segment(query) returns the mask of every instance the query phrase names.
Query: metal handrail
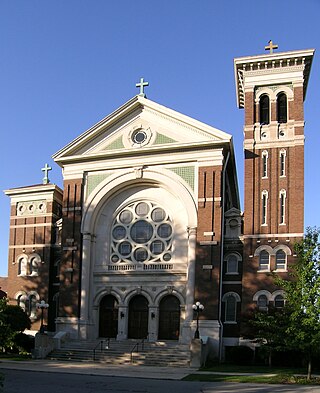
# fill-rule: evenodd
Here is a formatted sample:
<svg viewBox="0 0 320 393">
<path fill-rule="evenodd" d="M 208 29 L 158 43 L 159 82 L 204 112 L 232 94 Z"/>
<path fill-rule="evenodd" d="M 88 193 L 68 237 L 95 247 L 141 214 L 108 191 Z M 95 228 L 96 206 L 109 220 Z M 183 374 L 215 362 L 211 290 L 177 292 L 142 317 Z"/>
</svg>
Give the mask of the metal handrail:
<svg viewBox="0 0 320 393">
<path fill-rule="evenodd" d="M 139 347 L 141 343 L 141 351 L 144 351 L 144 343 L 147 338 L 148 338 L 148 334 L 147 337 L 142 339 L 141 341 L 136 342 L 134 346 L 132 347 L 131 352 L 130 359 L 131 357 L 131 363 L 133 363 L 133 356 L 134 352 L 140 353 L 139 352 Z"/>
<path fill-rule="evenodd" d="M 107 350 L 110 348 L 110 338 L 105 339 L 107 340 L 100 340 L 94 348 L 93 351 L 93 361 L 97 360 L 96 359 L 96 352 L 99 346 L 100 348 L 100 352 L 104 352 L 102 351 Z M 103 347 L 104 343 L 105 341 L 106 343 L 105 347 Z"/>
</svg>

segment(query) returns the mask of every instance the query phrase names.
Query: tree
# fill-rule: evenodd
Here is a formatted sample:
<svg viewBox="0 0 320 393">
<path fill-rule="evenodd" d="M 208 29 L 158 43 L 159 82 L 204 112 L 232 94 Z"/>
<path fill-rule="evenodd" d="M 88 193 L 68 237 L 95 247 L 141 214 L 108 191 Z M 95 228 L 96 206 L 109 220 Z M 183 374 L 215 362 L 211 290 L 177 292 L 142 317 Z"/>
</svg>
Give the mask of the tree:
<svg viewBox="0 0 320 393">
<path fill-rule="evenodd" d="M 248 324 L 251 328 L 250 336 L 253 336 L 260 341 L 269 354 L 269 364 L 271 364 L 272 353 L 276 351 L 289 350 L 294 350 L 303 353 L 308 362 L 308 369 L 307 378 L 311 380 L 312 364 L 312 356 L 320 353 L 320 245 L 319 241 L 320 229 L 314 228 L 307 228 L 304 238 L 299 242 L 294 245 L 294 251 L 297 257 L 296 262 L 290 267 L 290 280 L 285 280 L 275 275 L 275 284 L 283 289 L 286 294 L 286 303 L 284 309 L 275 309 L 269 306 L 268 312 L 260 311 L 256 310 L 248 320 Z"/>
<path fill-rule="evenodd" d="M 24 311 L 18 306 L 8 304 L 6 299 L 0 299 L 0 345 L 2 350 L 6 350 L 15 346 L 15 338 L 26 329 L 30 329 L 31 325 L 30 319 Z"/>
<path fill-rule="evenodd" d="M 254 313 L 247 318 L 247 334 L 250 338 L 255 337 L 255 341 L 261 345 L 266 351 L 268 355 L 268 361 L 270 368 L 272 365 L 272 357 L 275 352 L 284 351 L 287 349 L 286 331 L 288 328 L 288 312 L 287 308 L 283 308 L 279 309 L 269 306 L 268 311 L 263 311 L 257 310 L 253 312 Z"/>
<path fill-rule="evenodd" d="M 299 242 L 295 244 L 294 250 L 297 256 L 297 262 L 291 268 L 291 274 L 292 280 L 287 281 L 279 278 L 276 279 L 276 283 L 283 288 L 286 294 L 286 307 L 289 311 L 288 318 L 288 326 L 286 330 L 287 343 L 293 348 L 301 351 L 305 355 L 308 362 L 308 371 L 307 378 L 311 380 L 312 362 L 312 356 L 319 353 L 320 343 L 320 245 L 319 241 L 320 229 L 308 227 L 304 238 Z"/>
</svg>

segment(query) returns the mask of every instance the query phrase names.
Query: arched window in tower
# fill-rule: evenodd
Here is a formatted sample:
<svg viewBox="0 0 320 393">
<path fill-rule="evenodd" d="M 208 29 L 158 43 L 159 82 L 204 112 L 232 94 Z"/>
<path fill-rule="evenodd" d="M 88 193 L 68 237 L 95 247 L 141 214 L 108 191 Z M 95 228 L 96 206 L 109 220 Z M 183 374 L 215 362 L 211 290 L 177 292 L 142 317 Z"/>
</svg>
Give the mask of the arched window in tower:
<svg viewBox="0 0 320 393">
<path fill-rule="evenodd" d="M 226 274 L 238 274 L 238 259 L 236 255 L 234 254 L 230 254 L 232 255 L 228 255 L 226 265 Z"/>
<path fill-rule="evenodd" d="M 18 275 L 21 276 L 26 276 L 28 274 L 27 269 L 27 257 L 25 256 L 21 256 L 18 260 Z"/>
<path fill-rule="evenodd" d="M 280 294 L 276 296 L 274 300 L 274 304 L 275 308 L 283 308 L 285 304 L 284 297 Z"/>
<path fill-rule="evenodd" d="M 266 150 L 265 149 L 262 153 L 262 176 L 263 178 L 267 178 L 268 176 L 268 151 Z"/>
<path fill-rule="evenodd" d="M 17 305 L 21 307 L 23 311 L 26 311 L 27 297 L 28 296 L 24 293 L 20 293 L 16 298 L 17 302 Z"/>
<path fill-rule="evenodd" d="M 282 92 L 283 93 L 278 94 L 277 99 L 277 119 L 278 123 L 286 123 L 287 121 L 287 98 L 286 94 Z"/>
<path fill-rule="evenodd" d="M 39 296 L 36 296 L 38 295 L 33 293 L 29 295 L 28 308 L 27 312 L 29 316 L 31 319 L 35 319 L 37 315 L 37 305 L 36 307 L 37 302 L 37 298 L 39 298 Z"/>
<path fill-rule="evenodd" d="M 268 195 L 268 191 L 264 190 L 263 192 L 262 190 L 262 225 L 267 225 L 267 211 Z"/>
<path fill-rule="evenodd" d="M 268 309 L 268 299 L 266 295 L 263 294 L 259 296 L 257 301 L 257 305 L 259 309 L 259 310 L 263 311 L 267 311 Z"/>
<path fill-rule="evenodd" d="M 286 172 L 285 168 L 286 164 L 286 151 L 285 149 L 281 149 L 280 154 L 280 175 L 281 177 L 285 177 L 286 176 Z"/>
<path fill-rule="evenodd" d="M 34 254 L 30 256 L 29 261 L 29 267 L 30 275 L 34 276 L 38 276 L 39 272 L 39 268 L 41 261 L 41 259 L 39 255 L 38 254 Z"/>
<path fill-rule="evenodd" d="M 222 301 L 224 302 L 225 308 L 225 318 L 224 322 L 227 323 L 236 323 L 237 319 L 237 303 L 241 301 L 240 297 L 237 293 L 233 292 L 228 292 L 230 293 L 227 293 L 223 296 Z"/>
<path fill-rule="evenodd" d="M 276 253 L 276 270 L 285 270 L 286 268 L 286 261 L 287 257 L 285 252 L 282 250 L 278 250 Z"/>
<path fill-rule="evenodd" d="M 267 250 L 262 250 L 259 255 L 259 271 L 269 271 L 270 269 L 270 256 Z"/>
<path fill-rule="evenodd" d="M 280 192 L 280 224 L 283 225 L 285 224 L 285 220 L 286 206 L 286 190 L 282 189 Z"/>
<path fill-rule="evenodd" d="M 260 98 L 259 105 L 260 124 L 269 124 L 270 120 L 270 104 L 269 97 L 267 94 L 263 94 Z"/>
</svg>

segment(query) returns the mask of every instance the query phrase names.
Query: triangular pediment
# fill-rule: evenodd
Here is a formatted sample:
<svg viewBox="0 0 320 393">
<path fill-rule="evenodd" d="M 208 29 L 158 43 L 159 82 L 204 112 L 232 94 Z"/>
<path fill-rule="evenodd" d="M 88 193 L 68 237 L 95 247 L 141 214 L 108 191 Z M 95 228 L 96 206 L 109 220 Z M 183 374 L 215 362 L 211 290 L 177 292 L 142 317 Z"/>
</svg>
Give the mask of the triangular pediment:
<svg viewBox="0 0 320 393">
<path fill-rule="evenodd" d="M 225 143 L 231 141 L 231 135 L 177 112 L 156 103 L 140 96 L 136 96 L 92 127 L 59 151 L 52 157 L 58 162 L 73 159 L 87 159 L 97 157 L 121 154 L 124 150 L 127 154 L 151 150 L 177 148 L 177 147 L 207 145 L 213 143 Z"/>
</svg>

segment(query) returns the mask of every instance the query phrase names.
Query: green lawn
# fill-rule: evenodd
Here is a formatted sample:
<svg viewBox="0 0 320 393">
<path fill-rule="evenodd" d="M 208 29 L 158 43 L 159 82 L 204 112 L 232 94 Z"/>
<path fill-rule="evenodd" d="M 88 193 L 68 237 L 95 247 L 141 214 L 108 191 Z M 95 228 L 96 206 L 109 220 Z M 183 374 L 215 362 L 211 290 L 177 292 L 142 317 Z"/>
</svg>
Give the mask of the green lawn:
<svg viewBox="0 0 320 393">
<path fill-rule="evenodd" d="M 21 354 L 11 354 L 1 353 L 0 356 L 0 362 L 1 360 L 1 359 L 6 360 L 14 360 L 16 361 L 27 360 L 31 359 L 31 355 L 25 354 L 27 355 Z"/>
<path fill-rule="evenodd" d="M 259 383 L 282 384 L 313 384 L 320 385 L 320 378 L 313 377 L 311 381 L 306 380 L 306 368 L 286 368 L 262 366 L 239 366 L 227 364 L 216 364 L 211 366 L 201 368 L 200 371 L 207 372 L 204 374 L 190 374 L 183 380 L 196 381 L 204 381 L 219 382 L 223 381 L 227 382 L 248 383 Z M 251 375 L 237 375 L 242 373 L 253 374 Z"/>
<path fill-rule="evenodd" d="M 289 374 L 272 374 L 268 375 L 264 374 L 258 375 L 243 375 L 209 374 L 190 374 L 182 380 L 189 381 L 195 381 L 218 382 L 226 382 L 249 383 L 258 383 L 281 384 L 305 384 L 320 385 L 320 378 L 314 378 L 310 381 L 306 381 L 306 377 L 296 376 Z"/>
<path fill-rule="evenodd" d="M 304 368 L 300 368 L 278 367 L 260 366 L 244 365 L 243 366 L 228 364 L 216 364 L 201 368 L 200 371 L 226 372 L 239 373 L 251 373 L 286 374 L 305 374 L 307 370 Z"/>
</svg>

